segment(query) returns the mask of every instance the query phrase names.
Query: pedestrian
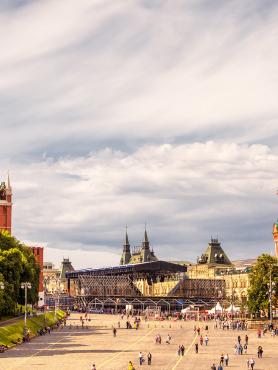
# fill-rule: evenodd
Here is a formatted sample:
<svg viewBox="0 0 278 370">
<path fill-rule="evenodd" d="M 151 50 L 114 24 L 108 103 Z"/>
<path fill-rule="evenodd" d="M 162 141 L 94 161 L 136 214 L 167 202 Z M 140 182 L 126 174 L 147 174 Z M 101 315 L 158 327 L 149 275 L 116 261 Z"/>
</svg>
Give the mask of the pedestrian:
<svg viewBox="0 0 278 370">
<path fill-rule="evenodd" d="M 181 346 L 179 346 L 178 351 L 178 356 L 182 355 L 181 354 Z"/>
<path fill-rule="evenodd" d="M 113 328 L 113 335 L 115 338 L 117 334 L 117 330 L 114 326 Z"/>
<path fill-rule="evenodd" d="M 224 355 L 222 352 L 220 359 L 220 365 L 222 365 L 223 367 L 224 361 Z"/>
<path fill-rule="evenodd" d="M 148 361 L 148 365 L 151 365 L 152 361 L 152 354 L 149 352 L 147 356 Z"/>
<path fill-rule="evenodd" d="M 209 339 L 207 335 L 205 337 L 205 344 L 207 347 Z"/>
<path fill-rule="evenodd" d="M 195 343 L 195 353 L 198 354 L 198 343 Z"/>
<path fill-rule="evenodd" d="M 244 345 L 244 353 L 247 354 L 247 349 L 248 347 L 246 342 Z"/>
<path fill-rule="evenodd" d="M 96 367 L 94 363 L 91 368 L 91 370 L 96 370 Z"/>
<path fill-rule="evenodd" d="M 128 368 L 128 370 L 135 370 L 135 369 L 131 361 L 129 361 Z"/>
<path fill-rule="evenodd" d="M 251 360 L 250 358 L 249 363 L 250 365 L 252 370 L 254 369 L 255 361 L 251 356 Z"/>
<path fill-rule="evenodd" d="M 211 367 L 211 370 L 217 370 L 215 365 L 214 363 Z"/>
<path fill-rule="evenodd" d="M 201 334 L 200 339 L 200 344 L 202 347 L 203 343 L 203 336 Z"/>
<path fill-rule="evenodd" d="M 184 356 L 185 349 L 184 345 L 181 345 L 181 355 Z"/>
<path fill-rule="evenodd" d="M 142 365 L 143 363 L 143 356 L 142 352 L 139 352 L 139 364 Z"/>
<path fill-rule="evenodd" d="M 262 358 L 263 351 L 262 346 L 259 346 L 257 352 L 258 358 Z"/>
<path fill-rule="evenodd" d="M 247 333 L 245 336 L 245 342 L 247 346 L 248 344 L 248 338 L 249 340 Z"/>
<path fill-rule="evenodd" d="M 220 363 L 217 369 L 218 370 L 223 370 L 223 367 Z"/>
<path fill-rule="evenodd" d="M 247 369 L 251 368 L 250 367 L 250 360 L 248 358 L 246 364 L 247 362 Z"/>
<path fill-rule="evenodd" d="M 228 366 L 229 361 L 229 357 L 227 353 L 224 357 L 225 365 L 226 366 Z"/>
</svg>

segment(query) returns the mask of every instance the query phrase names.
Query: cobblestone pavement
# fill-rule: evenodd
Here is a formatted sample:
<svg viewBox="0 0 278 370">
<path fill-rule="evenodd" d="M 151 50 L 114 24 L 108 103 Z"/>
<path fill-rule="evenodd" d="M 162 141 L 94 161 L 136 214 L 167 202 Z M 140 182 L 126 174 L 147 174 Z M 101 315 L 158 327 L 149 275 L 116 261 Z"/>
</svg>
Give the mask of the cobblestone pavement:
<svg viewBox="0 0 278 370">
<path fill-rule="evenodd" d="M 0 355 L 0 370 L 27 370 L 31 369 L 52 370 L 72 370 L 91 369 L 92 364 L 95 363 L 97 370 L 126 370 L 130 359 L 137 370 L 147 368 L 155 370 L 179 370 L 183 369 L 202 370 L 210 370 L 212 363 L 218 364 L 221 354 L 228 353 L 230 358 L 229 368 L 233 370 L 240 369 L 247 369 L 246 360 L 253 356 L 256 362 L 254 370 L 278 370 L 278 337 L 274 338 L 267 334 L 264 338 L 258 339 L 255 331 L 248 331 L 249 341 L 248 353 L 243 355 L 235 355 L 233 349 L 239 335 L 244 338 L 246 331 L 226 331 L 214 329 L 210 323 L 208 332 L 209 342 L 208 346 L 199 346 L 199 353 L 195 355 L 195 344 L 198 340 L 193 332 L 194 322 L 143 322 L 138 330 L 133 329 L 125 330 L 125 320 L 121 321 L 121 328 L 117 332 L 117 336 L 113 338 L 112 327 L 114 323 L 116 327 L 119 317 L 110 315 L 91 315 L 91 321 L 86 328 L 81 328 L 78 314 L 72 314 L 66 328 L 61 329 L 44 336 L 33 339 L 30 343 L 23 344 Z M 149 351 L 153 354 L 152 366 L 148 366 L 145 361 L 141 367 L 138 361 L 139 350 L 146 356 Z M 178 346 L 182 344 L 186 347 L 184 357 L 179 357 L 177 353 Z M 257 359 L 256 350 L 259 344 L 263 346 L 263 359 Z M 155 344 L 155 336 L 158 332 L 162 338 L 162 345 Z M 171 344 L 164 344 L 168 333 L 172 337 Z M 202 330 L 204 336 L 206 331 Z M 201 328 L 205 325 L 201 323 Z"/>
</svg>

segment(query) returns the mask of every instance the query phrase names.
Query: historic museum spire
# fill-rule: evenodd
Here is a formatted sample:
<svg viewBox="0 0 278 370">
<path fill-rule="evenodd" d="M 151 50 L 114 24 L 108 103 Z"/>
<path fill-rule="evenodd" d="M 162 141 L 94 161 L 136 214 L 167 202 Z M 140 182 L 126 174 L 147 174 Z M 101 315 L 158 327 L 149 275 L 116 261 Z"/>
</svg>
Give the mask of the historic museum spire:
<svg viewBox="0 0 278 370">
<path fill-rule="evenodd" d="M 124 242 L 123 247 L 123 251 L 121 259 L 121 264 L 128 264 L 130 260 L 131 256 L 130 248 L 129 237 L 128 239 L 127 225 L 126 227 L 125 239 Z"/>
</svg>

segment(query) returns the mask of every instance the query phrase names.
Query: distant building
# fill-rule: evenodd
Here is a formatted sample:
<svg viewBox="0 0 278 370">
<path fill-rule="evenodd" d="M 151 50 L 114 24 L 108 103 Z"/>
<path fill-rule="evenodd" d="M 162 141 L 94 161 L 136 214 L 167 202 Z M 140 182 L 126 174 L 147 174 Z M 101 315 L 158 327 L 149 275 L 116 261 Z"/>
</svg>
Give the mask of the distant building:
<svg viewBox="0 0 278 370">
<path fill-rule="evenodd" d="M 225 281 L 225 290 L 218 293 L 220 298 L 224 298 L 233 303 L 243 303 L 247 301 L 248 289 L 250 285 L 249 273 L 252 266 L 256 263 L 256 259 L 238 260 L 231 262 L 222 248 L 220 242 L 216 239 L 211 239 L 206 250 L 201 256 L 197 258 L 197 263 L 190 266 L 188 266 L 188 275 L 190 279 L 220 279 Z"/>
<path fill-rule="evenodd" d="M 62 294 L 67 294 L 68 292 L 67 280 L 65 276 L 67 272 L 75 271 L 69 258 L 63 258 L 60 268 L 56 268 L 52 262 L 45 262 L 43 268 L 43 274 L 45 293 L 49 295 L 55 294 L 58 290 Z"/>
<path fill-rule="evenodd" d="M 144 239 L 140 247 L 134 247 L 132 252 L 131 253 L 129 240 L 128 235 L 126 230 L 126 233 L 125 238 L 123 246 L 123 251 L 120 262 L 121 265 L 132 264 L 134 264 L 146 262 L 156 261 L 158 260 L 154 253 L 153 248 L 151 251 L 146 228 L 144 234 Z"/>
<path fill-rule="evenodd" d="M 5 230 L 9 232 L 11 235 L 12 231 L 12 188 L 11 188 L 9 176 L 8 175 L 7 184 L 4 182 L 0 182 L 0 230 Z"/>
</svg>

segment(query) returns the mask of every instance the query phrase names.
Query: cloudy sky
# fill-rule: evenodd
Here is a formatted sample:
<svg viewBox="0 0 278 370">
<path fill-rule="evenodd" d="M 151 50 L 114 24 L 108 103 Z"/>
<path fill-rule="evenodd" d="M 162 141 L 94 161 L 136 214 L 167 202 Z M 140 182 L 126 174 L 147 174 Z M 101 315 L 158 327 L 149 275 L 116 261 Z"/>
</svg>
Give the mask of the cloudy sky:
<svg viewBox="0 0 278 370">
<path fill-rule="evenodd" d="M 1 0 L 0 5 L 0 178 L 4 180 L 9 169 L 14 193 L 14 234 L 21 240 L 42 242 L 46 246 L 46 258 L 57 264 L 63 256 L 70 257 L 76 267 L 101 266 L 118 262 L 126 223 L 132 246 L 141 242 L 146 221 L 150 240 L 158 256 L 164 259 L 195 260 L 202 252 L 211 236 L 218 236 L 231 259 L 257 256 L 261 252 L 273 250 L 271 228 L 278 215 L 278 199 L 275 194 L 278 183 L 278 6 L 277 1 L 257 0 L 234 1 L 210 0 L 117 0 L 69 0 L 53 1 Z"/>
</svg>

